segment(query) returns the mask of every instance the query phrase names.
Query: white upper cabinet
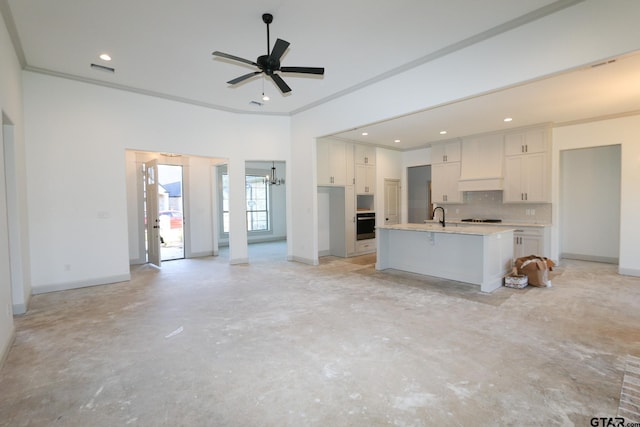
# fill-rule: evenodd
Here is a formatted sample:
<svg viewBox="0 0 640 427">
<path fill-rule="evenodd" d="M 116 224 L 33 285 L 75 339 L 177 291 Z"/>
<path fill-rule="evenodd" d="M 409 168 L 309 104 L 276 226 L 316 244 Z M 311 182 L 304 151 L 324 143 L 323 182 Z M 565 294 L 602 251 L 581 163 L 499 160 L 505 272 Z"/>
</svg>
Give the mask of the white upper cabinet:
<svg viewBox="0 0 640 427">
<path fill-rule="evenodd" d="M 376 148 L 371 146 L 356 144 L 355 147 L 355 164 L 366 164 L 375 165 L 376 161 Z"/>
<path fill-rule="evenodd" d="M 341 141 L 327 140 L 317 140 L 317 181 L 319 186 L 342 186 L 347 185 L 347 144 Z M 352 180 L 348 184 L 353 184 Z M 350 170 L 353 171 L 353 166 Z"/>
<path fill-rule="evenodd" d="M 452 162 L 459 162 L 461 159 L 461 143 L 458 141 L 454 141 L 450 142 L 433 144 L 431 148 L 431 154 L 432 164 Z"/>
<path fill-rule="evenodd" d="M 376 172 L 375 165 L 365 164 L 355 164 L 355 171 L 356 193 L 361 195 L 364 194 L 375 194 L 375 188 Z"/>
<path fill-rule="evenodd" d="M 503 198 L 503 202 L 510 203 L 544 203 L 548 202 L 548 173 L 546 155 L 545 153 L 536 153 L 531 155 L 507 157 L 505 163 L 505 186 Z"/>
<path fill-rule="evenodd" d="M 458 189 L 458 182 L 460 175 L 460 162 L 445 162 L 445 163 L 432 164 L 432 202 L 436 204 L 457 203 L 462 203 L 462 194 Z"/>
<path fill-rule="evenodd" d="M 548 150 L 548 128 L 538 128 L 505 135 L 505 169 L 503 203 L 550 203 L 550 154 Z"/>
<path fill-rule="evenodd" d="M 542 129 L 534 129 L 505 135 L 505 154 L 506 156 L 538 153 L 547 151 L 547 128 Z"/>
</svg>

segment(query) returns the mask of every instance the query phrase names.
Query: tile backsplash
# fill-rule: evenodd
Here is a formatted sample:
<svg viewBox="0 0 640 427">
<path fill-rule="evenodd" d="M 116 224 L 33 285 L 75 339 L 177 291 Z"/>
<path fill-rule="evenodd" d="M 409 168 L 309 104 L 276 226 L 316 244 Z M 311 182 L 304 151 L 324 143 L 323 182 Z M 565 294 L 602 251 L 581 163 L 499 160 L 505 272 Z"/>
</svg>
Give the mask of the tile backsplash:
<svg viewBox="0 0 640 427">
<path fill-rule="evenodd" d="M 475 218 L 496 218 L 508 221 L 534 223 L 545 223 L 550 224 L 552 216 L 551 207 L 551 203 L 527 204 L 518 204 L 514 203 L 504 204 L 502 200 L 503 191 L 474 191 L 474 192 L 463 192 L 463 204 L 451 205 L 442 206 L 447 209 L 447 217 L 452 219 Z"/>
</svg>

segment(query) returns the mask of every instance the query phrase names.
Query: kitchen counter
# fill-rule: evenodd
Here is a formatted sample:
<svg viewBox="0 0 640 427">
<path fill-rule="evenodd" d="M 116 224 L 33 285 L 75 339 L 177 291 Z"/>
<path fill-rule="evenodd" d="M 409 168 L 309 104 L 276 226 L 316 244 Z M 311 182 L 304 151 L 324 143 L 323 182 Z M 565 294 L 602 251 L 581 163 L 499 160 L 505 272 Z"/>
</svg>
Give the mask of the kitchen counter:
<svg viewBox="0 0 640 427">
<path fill-rule="evenodd" d="M 491 227 L 484 224 L 461 227 L 451 226 L 443 227 L 439 224 L 401 224 L 378 226 L 376 230 L 378 243 L 376 270 L 394 269 L 478 285 L 483 292 L 490 292 L 502 286 L 504 276 L 510 272 L 514 253 L 513 230 L 502 227 Z"/>
<path fill-rule="evenodd" d="M 471 225 L 463 227 L 451 226 L 442 227 L 442 225 L 436 222 L 431 223 L 419 224 L 408 223 L 404 224 L 384 225 L 376 226 L 376 229 L 411 230 L 412 231 L 442 233 L 462 234 L 479 235 L 486 235 L 500 233 L 505 230 L 494 227 L 487 226 L 483 223 L 462 223 Z"/>
<path fill-rule="evenodd" d="M 452 225 L 477 226 L 500 227 L 509 227 L 513 228 L 524 227 L 538 227 L 542 228 L 550 226 L 552 224 L 540 223 L 533 223 L 514 221 L 505 221 L 498 223 L 486 223 L 464 222 L 458 219 L 447 219 L 446 224 Z M 439 224 L 438 220 L 425 220 L 425 224 Z"/>
</svg>

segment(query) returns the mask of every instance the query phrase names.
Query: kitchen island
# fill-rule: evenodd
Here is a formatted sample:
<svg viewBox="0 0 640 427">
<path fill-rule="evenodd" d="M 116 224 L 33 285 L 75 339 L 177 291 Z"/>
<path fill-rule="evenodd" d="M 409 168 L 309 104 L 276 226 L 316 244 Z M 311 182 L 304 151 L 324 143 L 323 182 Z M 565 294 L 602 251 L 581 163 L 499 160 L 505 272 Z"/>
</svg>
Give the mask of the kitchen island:
<svg viewBox="0 0 640 427">
<path fill-rule="evenodd" d="M 510 272 L 514 254 L 513 237 L 513 230 L 482 226 L 456 227 L 443 227 L 438 224 L 394 224 L 375 227 L 378 240 L 376 270 L 394 269 L 479 285 L 482 292 L 490 292 L 502 286 L 504 276 Z"/>
</svg>

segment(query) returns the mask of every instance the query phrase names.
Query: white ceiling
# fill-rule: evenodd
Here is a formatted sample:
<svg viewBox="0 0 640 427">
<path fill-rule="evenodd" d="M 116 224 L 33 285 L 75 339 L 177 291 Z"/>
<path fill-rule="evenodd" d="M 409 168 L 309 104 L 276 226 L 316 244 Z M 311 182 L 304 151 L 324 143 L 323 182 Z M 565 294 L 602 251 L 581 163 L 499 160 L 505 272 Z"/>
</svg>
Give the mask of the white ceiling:
<svg viewBox="0 0 640 427">
<path fill-rule="evenodd" d="M 418 64 L 438 51 L 445 51 L 458 42 L 468 43 L 492 33 L 505 30 L 572 4 L 577 0 L 396 0 L 328 0 L 318 1 L 282 0 L 134 0 L 0 0 L 0 9 L 9 20 L 26 69 L 53 74 L 227 110 L 267 114 L 292 114 Z M 436 140 L 496 130 L 503 126 L 502 114 L 514 116 L 511 127 L 546 122 L 562 122 L 639 109 L 640 89 L 637 78 L 640 63 L 637 57 L 628 57 L 609 65 L 566 75 L 437 108 L 415 115 L 366 127 L 370 135 L 362 140 L 361 130 L 346 132 L 339 137 L 403 149 L 422 146 Z M 261 18 L 264 12 L 272 13 L 271 46 L 279 37 L 292 43 L 282 60 L 284 66 L 321 66 L 327 69 L 323 78 L 282 75 L 293 91 L 284 97 L 272 82 L 258 77 L 232 88 L 225 82 L 251 71 L 251 67 L 212 57 L 211 52 L 217 50 L 251 60 L 266 53 L 266 27 Z M 91 62 L 115 68 L 115 74 L 91 69 Z M 261 100 L 263 86 L 271 100 L 259 107 L 250 103 Z M 102 53 L 109 53 L 113 59 L 108 64 L 97 57 Z M 445 129 L 450 133 L 442 137 L 438 132 Z"/>
</svg>

